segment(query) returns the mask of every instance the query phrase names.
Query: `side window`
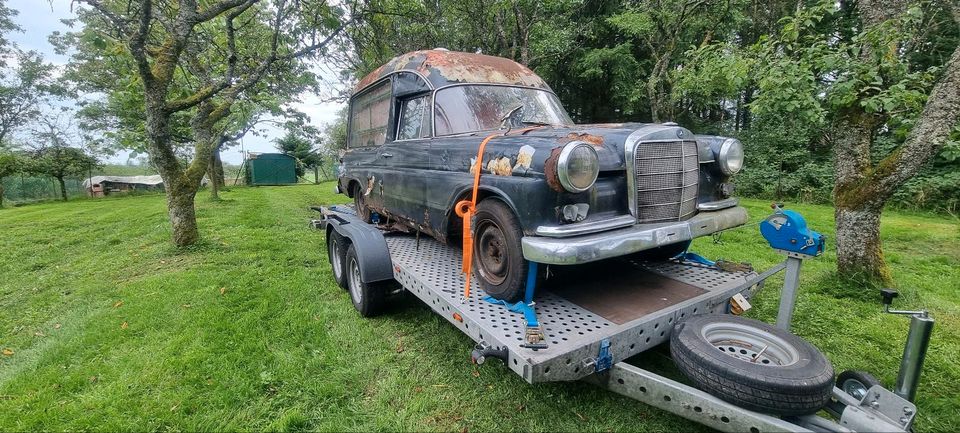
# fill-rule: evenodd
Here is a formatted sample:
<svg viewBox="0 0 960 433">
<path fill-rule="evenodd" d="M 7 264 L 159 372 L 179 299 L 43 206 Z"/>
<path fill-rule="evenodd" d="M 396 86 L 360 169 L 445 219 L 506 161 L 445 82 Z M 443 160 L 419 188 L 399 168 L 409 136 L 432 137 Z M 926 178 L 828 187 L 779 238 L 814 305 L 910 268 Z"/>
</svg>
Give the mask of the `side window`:
<svg viewBox="0 0 960 433">
<path fill-rule="evenodd" d="M 416 139 L 422 137 L 425 116 L 424 111 L 427 99 L 427 95 L 401 101 L 401 107 L 396 140 L 401 140 Z"/>
<path fill-rule="evenodd" d="M 391 81 L 386 80 L 354 98 L 351 105 L 350 122 L 351 127 L 349 147 L 365 147 L 382 145 L 386 140 L 387 127 L 390 115 L 391 97 Z"/>
</svg>

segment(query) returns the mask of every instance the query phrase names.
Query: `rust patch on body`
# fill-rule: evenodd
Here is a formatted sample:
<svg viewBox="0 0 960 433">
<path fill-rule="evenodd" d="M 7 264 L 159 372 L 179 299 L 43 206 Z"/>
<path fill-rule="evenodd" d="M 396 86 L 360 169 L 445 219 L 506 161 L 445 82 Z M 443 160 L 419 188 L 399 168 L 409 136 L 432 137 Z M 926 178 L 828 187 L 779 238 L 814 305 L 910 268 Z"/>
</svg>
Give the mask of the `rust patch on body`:
<svg viewBox="0 0 960 433">
<path fill-rule="evenodd" d="M 367 183 L 367 187 L 363 195 L 365 196 L 369 196 L 372 191 L 375 184 L 376 178 L 375 176 L 371 176 L 368 180 Z"/>
<path fill-rule="evenodd" d="M 517 85 L 548 89 L 548 85 L 530 69 L 510 59 L 480 54 L 441 50 L 424 50 L 408 53 L 395 57 L 360 80 L 354 89 L 354 93 L 358 92 L 391 73 L 399 71 L 415 71 L 423 75 L 436 87 L 451 83 L 487 83 Z"/>
<path fill-rule="evenodd" d="M 488 161 L 487 168 L 492 174 L 502 176 L 512 176 L 512 168 L 511 163 L 509 158 L 505 157 L 501 157 Z"/>
<path fill-rule="evenodd" d="M 604 142 L 604 137 L 587 133 L 583 133 L 571 132 L 565 136 L 558 139 L 557 141 L 562 144 L 566 144 L 575 141 L 581 141 L 592 145 L 596 147 L 601 147 Z"/>
<path fill-rule="evenodd" d="M 535 152 L 535 148 L 529 145 L 525 145 L 520 148 L 517 158 L 515 166 L 513 168 L 513 172 L 522 172 L 529 169 L 531 165 L 533 156 Z"/>
<path fill-rule="evenodd" d="M 563 188 L 560 182 L 557 170 L 557 161 L 563 147 L 557 147 L 552 150 L 550 155 L 546 160 L 544 164 L 544 173 L 548 186 L 552 189 L 558 192 L 563 192 Z"/>
</svg>

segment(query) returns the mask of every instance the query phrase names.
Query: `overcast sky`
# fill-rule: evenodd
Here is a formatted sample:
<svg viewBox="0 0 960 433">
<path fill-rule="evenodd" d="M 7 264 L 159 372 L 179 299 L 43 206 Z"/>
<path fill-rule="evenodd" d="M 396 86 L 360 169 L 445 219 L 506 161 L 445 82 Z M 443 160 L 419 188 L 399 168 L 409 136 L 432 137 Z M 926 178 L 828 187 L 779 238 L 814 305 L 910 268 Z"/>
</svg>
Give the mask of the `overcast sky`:
<svg viewBox="0 0 960 433">
<path fill-rule="evenodd" d="M 35 50 L 43 54 L 50 63 L 63 64 L 68 61 L 67 56 L 57 56 L 46 38 L 55 31 L 65 32 L 71 30 L 59 20 L 75 16 L 71 11 L 71 0 L 7 0 L 8 7 L 20 12 L 14 19 L 24 30 L 23 32 L 10 34 L 9 38 L 25 50 Z M 300 101 L 295 102 L 291 105 L 309 115 L 313 124 L 319 127 L 334 120 L 342 104 L 336 103 L 325 103 L 316 95 L 301 95 Z M 284 132 L 269 126 L 264 137 L 251 136 L 245 137 L 242 144 L 245 151 L 262 152 L 271 152 L 276 150 L 271 142 Z M 237 164 L 242 161 L 240 147 L 223 150 L 222 157 L 226 162 Z M 125 152 L 110 161 L 122 163 L 126 161 L 127 156 Z"/>
</svg>

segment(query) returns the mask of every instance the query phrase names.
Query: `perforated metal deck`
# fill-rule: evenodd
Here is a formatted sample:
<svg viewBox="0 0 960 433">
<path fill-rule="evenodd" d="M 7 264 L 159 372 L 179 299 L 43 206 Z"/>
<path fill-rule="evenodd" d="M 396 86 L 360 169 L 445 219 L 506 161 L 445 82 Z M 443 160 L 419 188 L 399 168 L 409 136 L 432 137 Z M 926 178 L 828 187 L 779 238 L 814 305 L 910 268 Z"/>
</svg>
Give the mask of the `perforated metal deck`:
<svg viewBox="0 0 960 433">
<path fill-rule="evenodd" d="M 428 238 L 417 239 L 403 235 L 388 235 L 386 239 L 394 267 L 395 278 L 408 290 L 477 342 L 484 341 L 496 347 L 506 347 L 509 354 L 507 365 L 529 382 L 577 380 L 594 372 L 594 362 L 603 339 L 609 340 L 612 361 L 616 363 L 667 340 L 674 323 L 691 315 L 724 311 L 730 297 L 739 292 L 749 298 L 753 291 L 743 287 L 756 273 L 731 273 L 669 262 L 625 262 L 622 278 L 628 279 L 642 272 L 650 272 L 703 289 L 703 293 L 624 323 L 618 324 L 549 291 L 539 290 L 534 300 L 538 318 L 546 336 L 547 349 L 535 350 L 521 347 L 526 327 L 522 315 L 509 312 L 505 308 L 483 301 L 484 294 L 475 278 L 471 284 L 473 289 L 469 299 L 463 299 L 463 279 L 460 251 Z M 459 313 L 462 321 L 455 318 L 453 313 Z M 603 287 L 591 287 L 590 290 L 603 290 Z"/>
</svg>

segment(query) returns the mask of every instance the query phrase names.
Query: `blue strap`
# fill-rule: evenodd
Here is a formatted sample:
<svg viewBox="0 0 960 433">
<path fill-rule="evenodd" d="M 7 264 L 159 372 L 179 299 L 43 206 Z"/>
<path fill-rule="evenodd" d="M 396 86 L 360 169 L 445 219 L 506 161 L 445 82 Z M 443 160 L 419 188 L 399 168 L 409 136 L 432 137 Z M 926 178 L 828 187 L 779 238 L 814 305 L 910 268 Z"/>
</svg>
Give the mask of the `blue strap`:
<svg viewBox="0 0 960 433">
<path fill-rule="evenodd" d="M 528 261 L 528 274 L 526 284 L 524 300 L 516 303 L 511 303 L 488 296 L 484 297 L 483 300 L 492 304 L 505 306 L 508 311 L 515 313 L 522 313 L 527 323 L 527 327 L 538 327 L 539 324 L 534 307 L 532 306 L 535 290 L 537 269 L 538 265 L 536 262 Z"/>
<path fill-rule="evenodd" d="M 514 303 L 510 303 L 502 300 L 496 299 L 490 296 L 485 296 L 483 300 L 492 304 L 504 306 L 509 311 L 515 313 L 522 313 L 524 316 L 528 327 L 537 327 L 539 325 L 534 308 L 530 305 L 522 301 Z"/>
<path fill-rule="evenodd" d="M 705 265 L 711 267 L 715 267 L 716 263 L 698 254 L 691 252 L 686 252 L 678 256 L 678 258 L 681 263 L 686 262 L 691 262 Z"/>
<path fill-rule="evenodd" d="M 535 289 L 536 280 L 538 268 L 538 262 L 528 261 L 528 272 L 526 284 L 524 302 L 527 304 L 531 304 L 533 300 Z"/>
</svg>

